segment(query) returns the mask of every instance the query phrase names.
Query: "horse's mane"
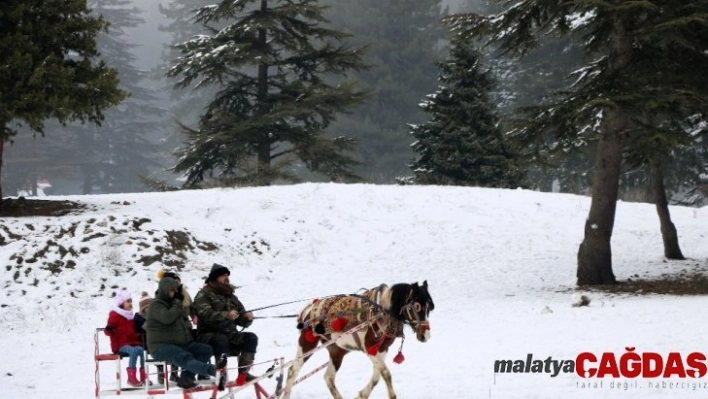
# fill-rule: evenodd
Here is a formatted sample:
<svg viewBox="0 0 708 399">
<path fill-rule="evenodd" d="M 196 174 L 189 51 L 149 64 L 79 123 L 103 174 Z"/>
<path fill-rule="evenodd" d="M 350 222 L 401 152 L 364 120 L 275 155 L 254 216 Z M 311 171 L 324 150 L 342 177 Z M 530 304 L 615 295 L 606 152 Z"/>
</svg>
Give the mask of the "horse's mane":
<svg viewBox="0 0 708 399">
<path fill-rule="evenodd" d="M 401 309 L 407 304 L 408 295 L 411 288 L 411 284 L 402 283 L 398 283 L 391 286 L 390 291 L 390 307 L 389 311 L 391 316 L 399 320 L 403 320 L 405 316 L 401 313 Z"/>
<path fill-rule="evenodd" d="M 434 305 L 431 297 L 427 290 L 427 284 L 421 286 L 416 283 L 412 284 L 402 283 L 391 285 L 390 292 L 390 315 L 400 321 L 404 319 L 401 309 L 408 304 L 411 300 L 415 300 L 423 306 L 427 306 L 430 311 L 434 310 Z"/>
</svg>

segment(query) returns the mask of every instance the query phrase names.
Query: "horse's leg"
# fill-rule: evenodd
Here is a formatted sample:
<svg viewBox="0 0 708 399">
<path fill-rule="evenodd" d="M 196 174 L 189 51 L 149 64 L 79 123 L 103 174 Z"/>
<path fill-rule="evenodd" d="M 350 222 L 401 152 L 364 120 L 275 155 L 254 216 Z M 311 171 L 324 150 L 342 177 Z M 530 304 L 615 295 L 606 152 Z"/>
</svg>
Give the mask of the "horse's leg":
<svg viewBox="0 0 708 399">
<path fill-rule="evenodd" d="M 339 347 L 335 345 L 332 345 L 327 348 L 330 356 L 330 361 L 324 376 L 326 384 L 330 391 L 334 399 L 343 399 L 335 384 L 335 378 L 337 372 L 341 366 L 343 358 L 348 352 L 348 351 Z"/>
<path fill-rule="evenodd" d="M 387 387 L 389 399 L 396 399 L 396 394 L 393 388 L 392 381 L 392 376 L 388 367 L 385 362 L 386 352 L 381 352 L 376 356 L 379 362 L 380 368 L 381 377 L 382 376 Z"/>
<path fill-rule="evenodd" d="M 298 348 L 295 362 L 290 366 L 285 387 L 283 390 L 281 399 L 289 399 L 290 397 L 291 391 L 298 374 L 302 367 L 309 357 L 302 357 L 303 354 L 315 348 L 318 344 L 319 340 L 313 343 L 306 340 L 304 330 L 300 336 L 298 342 Z"/>
<path fill-rule="evenodd" d="M 367 399 L 379 381 L 381 376 L 383 376 L 388 388 L 389 396 L 390 399 L 395 399 L 396 397 L 392 387 L 391 376 L 389 371 L 385 364 L 385 360 L 386 352 L 380 352 L 375 356 L 368 355 L 368 357 L 371 361 L 373 366 L 373 372 L 370 382 L 358 393 L 357 399 Z"/>
</svg>

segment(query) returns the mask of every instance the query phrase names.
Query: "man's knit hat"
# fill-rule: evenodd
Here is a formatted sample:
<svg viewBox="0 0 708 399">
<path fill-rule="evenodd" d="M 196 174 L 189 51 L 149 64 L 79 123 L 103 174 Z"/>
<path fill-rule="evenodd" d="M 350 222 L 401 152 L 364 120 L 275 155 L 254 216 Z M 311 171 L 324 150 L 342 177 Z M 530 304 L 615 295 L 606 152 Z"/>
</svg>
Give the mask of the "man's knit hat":
<svg viewBox="0 0 708 399">
<path fill-rule="evenodd" d="M 214 263 L 208 276 L 206 280 L 207 282 L 212 281 L 214 281 L 220 277 L 220 276 L 225 274 L 230 276 L 230 272 L 228 268 L 222 265 L 215 263 Z"/>
</svg>

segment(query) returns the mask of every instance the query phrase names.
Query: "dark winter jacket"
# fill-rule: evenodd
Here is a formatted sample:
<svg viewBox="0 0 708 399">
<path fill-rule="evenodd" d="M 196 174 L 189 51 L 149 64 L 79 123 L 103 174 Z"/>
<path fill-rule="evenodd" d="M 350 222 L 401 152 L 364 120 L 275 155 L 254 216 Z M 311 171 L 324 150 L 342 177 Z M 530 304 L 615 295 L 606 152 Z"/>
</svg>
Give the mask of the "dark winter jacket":
<svg viewBox="0 0 708 399">
<path fill-rule="evenodd" d="M 148 308 L 149 317 L 145 323 L 144 329 L 147 333 L 147 342 L 148 348 L 151 353 L 155 353 L 162 345 L 169 344 L 180 346 L 185 345 L 193 341 L 190 323 L 187 321 L 181 301 L 170 298 L 169 291 L 172 288 L 177 288 L 181 285 L 177 280 L 167 277 L 163 277 L 159 283 L 156 296 Z"/>
<path fill-rule="evenodd" d="M 239 331 L 238 326 L 247 327 L 252 324 L 252 320 L 248 320 L 243 316 L 246 311 L 244 306 L 235 295 L 227 295 L 216 293 L 211 285 L 205 284 L 195 297 L 193 306 L 198 318 L 197 333 L 197 340 L 201 342 L 207 342 L 216 333 L 226 334 L 229 338 L 230 343 L 238 345 L 243 341 L 243 333 Z M 239 317 L 233 321 L 226 318 L 227 315 L 231 310 L 235 310 L 239 313 Z"/>
<path fill-rule="evenodd" d="M 146 321 L 146 318 L 142 315 L 138 313 L 136 313 L 134 317 L 134 324 L 136 333 L 138 333 L 142 342 L 145 347 L 146 345 L 146 332 L 144 329 L 144 325 Z"/>
<path fill-rule="evenodd" d="M 146 334 L 145 330 L 144 329 L 144 325 L 146 321 L 146 318 L 141 315 L 142 314 L 136 313 L 134 317 L 134 324 L 135 332 L 142 336 Z"/>
<path fill-rule="evenodd" d="M 107 323 L 108 328 L 104 333 L 110 337 L 112 353 L 117 353 L 121 347 L 126 345 L 135 346 L 142 346 L 142 341 L 140 335 L 135 331 L 134 322 L 114 311 L 110 311 Z"/>
</svg>

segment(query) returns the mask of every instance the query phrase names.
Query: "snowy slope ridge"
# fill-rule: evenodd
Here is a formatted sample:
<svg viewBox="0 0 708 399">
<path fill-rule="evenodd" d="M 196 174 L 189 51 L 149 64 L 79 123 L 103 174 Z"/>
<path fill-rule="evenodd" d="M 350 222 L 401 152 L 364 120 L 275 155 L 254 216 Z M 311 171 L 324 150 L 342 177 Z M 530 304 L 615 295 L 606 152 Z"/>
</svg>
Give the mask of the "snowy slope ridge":
<svg viewBox="0 0 708 399">
<path fill-rule="evenodd" d="M 704 300 L 698 297 L 591 295 L 590 307 L 571 308 L 577 253 L 590 203 L 587 197 L 526 191 L 452 187 L 417 187 L 323 184 L 303 184 L 290 186 L 158 193 L 60 197 L 88 205 L 87 212 L 59 217 L 0 219 L 0 258 L 3 262 L 0 298 L 0 345 L 10 353 L 0 361 L 0 398 L 68 396 L 87 399 L 93 396 L 93 330 L 104 325 L 113 293 L 124 286 L 137 298 L 141 291 L 155 292 L 157 271 L 162 268 L 178 270 L 192 295 L 196 294 L 213 261 L 228 265 L 240 298 L 251 308 L 359 290 L 385 283 L 428 281 L 437 308 L 431 317 L 433 339 L 425 345 L 409 338 L 404 345 L 407 361 L 391 368 L 400 398 L 479 397 L 557 398 L 606 396 L 610 391 L 578 389 L 578 376 L 562 374 L 556 377 L 493 373 L 494 359 L 522 359 L 530 352 L 539 357 L 570 358 L 585 350 L 622 351 L 626 345 L 654 351 L 708 350 L 708 341 L 701 332 Z M 690 259 L 684 262 L 664 261 L 657 214 L 651 204 L 619 203 L 613 238 L 614 271 L 619 279 L 708 269 L 708 208 L 671 207 L 683 252 Z M 294 356 L 296 332 L 293 319 L 260 319 L 250 328 L 260 336 L 259 359 Z M 370 376 L 370 364 L 363 355 L 348 356 L 337 380 L 345 397 L 353 397 Z M 328 392 L 319 375 L 296 387 L 293 398 L 328 397 Z M 688 390 L 621 390 L 621 397 L 681 397 Z M 304 302 L 264 309 L 257 316 L 293 314 Z M 326 359 L 319 352 L 306 367 L 315 367 Z M 373 398 L 386 398 L 384 386 L 375 388 Z M 694 397 L 708 397 L 707 389 L 693 392 Z M 76 383 L 63 382 L 67 369 Z"/>
</svg>

